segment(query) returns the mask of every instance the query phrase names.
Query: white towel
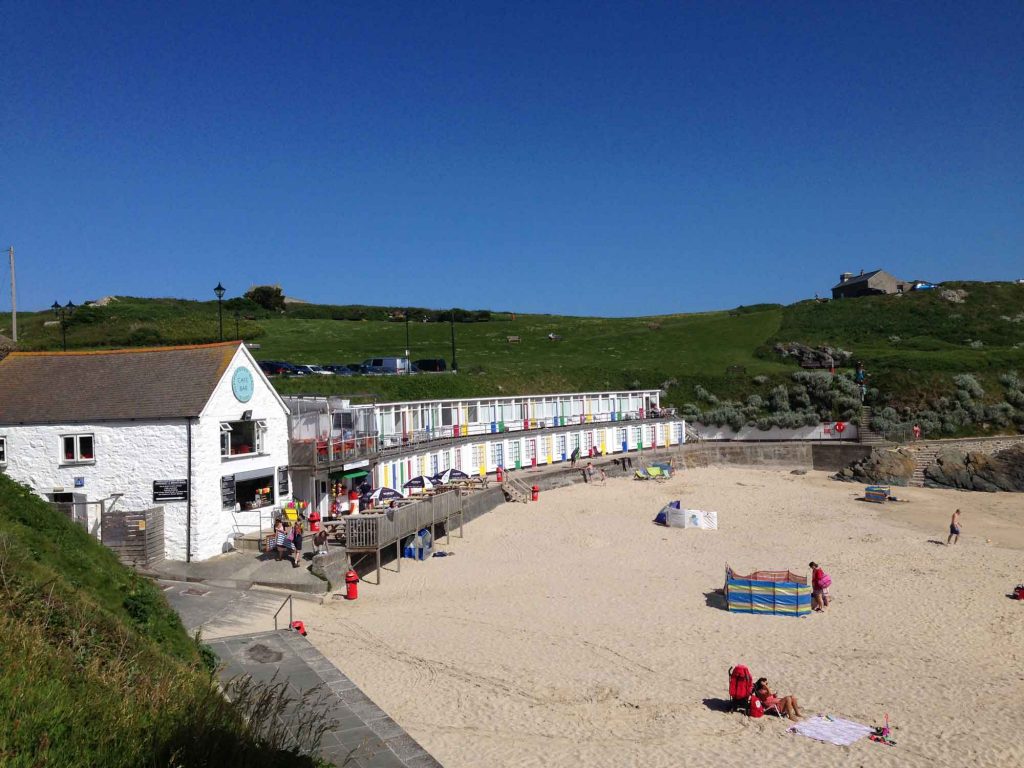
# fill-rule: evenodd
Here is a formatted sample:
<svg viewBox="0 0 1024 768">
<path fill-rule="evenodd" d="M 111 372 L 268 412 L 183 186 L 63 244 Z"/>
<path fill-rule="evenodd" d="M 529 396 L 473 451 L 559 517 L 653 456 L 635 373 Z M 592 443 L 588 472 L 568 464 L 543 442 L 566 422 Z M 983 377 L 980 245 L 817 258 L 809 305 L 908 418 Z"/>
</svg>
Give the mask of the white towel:
<svg viewBox="0 0 1024 768">
<path fill-rule="evenodd" d="M 817 716 L 793 725 L 789 730 L 819 741 L 842 746 L 847 746 L 869 735 L 873 729 L 868 726 L 840 718 L 827 719 L 822 716 Z"/>
</svg>

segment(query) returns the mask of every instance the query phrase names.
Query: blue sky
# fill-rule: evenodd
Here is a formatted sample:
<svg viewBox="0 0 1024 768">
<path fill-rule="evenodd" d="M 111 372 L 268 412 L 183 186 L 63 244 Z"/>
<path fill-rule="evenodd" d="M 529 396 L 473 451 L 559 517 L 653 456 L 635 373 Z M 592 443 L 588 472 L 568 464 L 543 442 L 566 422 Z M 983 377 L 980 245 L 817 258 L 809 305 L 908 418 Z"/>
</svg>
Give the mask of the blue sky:
<svg viewBox="0 0 1024 768">
<path fill-rule="evenodd" d="M 254 283 L 280 283 L 288 295 L 321 302 L 476 307 L 571 314 L 628 315 L 696 311 L 767 301 L 788 302 L 827 292 L 840 272 L 883 267 L 904 278 L 1005 279 L 1024 277 L 1024 4 L 1006 3 L 486 3 L 460 3 L 5 3 L 2 9 L 0 245 L 17 247 L 20 308 L 30 309 L 113 294 L 210 298 L 218 280 L 235 296 Z M 4 264 L 0 309 L 9 308 Z"/>
</svg>

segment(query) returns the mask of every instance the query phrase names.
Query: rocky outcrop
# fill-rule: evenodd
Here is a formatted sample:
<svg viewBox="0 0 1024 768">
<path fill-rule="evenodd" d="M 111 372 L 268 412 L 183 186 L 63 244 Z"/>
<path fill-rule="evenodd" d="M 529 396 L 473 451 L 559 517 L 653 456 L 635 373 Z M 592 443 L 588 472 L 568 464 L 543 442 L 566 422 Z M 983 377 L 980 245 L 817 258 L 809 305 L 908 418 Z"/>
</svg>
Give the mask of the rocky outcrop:
<svg viewBox="0 0 1024 768">
<path fill-rule="evenodd" d="M 776 343 L 773 350 L 784 358 L 795 358 L 801 367 L 813 369 L 830 369 L 834 367 L 847 365 L 852 357 L 852 353 L 836 348 L 826 346 L 815 348 L 796 342 Z"/>
<path fill-rule="evenodd" d="M 935 463 L 925 470 L 924 486 L 936 488 L 953 488 L 988 492 L 1003 491 L 1024 492 L 1024 445 L 1017 445 L 992 455 L 952 448 L 940 450 Z"/>
<path fill-rule="evenodd" d="M 837 480 L 868 484 L 878 484 L 902 486 L 908 486 L 914 471 L 915 465 L 913 454 L 905 448 L 898 449 L 873 449 L 869 456 L 846 467 L 834 476 Z"/>
<path fill-rule="evenodd" d="M 1 334 L 0 335 L 0 360 L 1 360 L 12 352 L 16 350 L 17 346 L 11 339 Z"/>
</svg>

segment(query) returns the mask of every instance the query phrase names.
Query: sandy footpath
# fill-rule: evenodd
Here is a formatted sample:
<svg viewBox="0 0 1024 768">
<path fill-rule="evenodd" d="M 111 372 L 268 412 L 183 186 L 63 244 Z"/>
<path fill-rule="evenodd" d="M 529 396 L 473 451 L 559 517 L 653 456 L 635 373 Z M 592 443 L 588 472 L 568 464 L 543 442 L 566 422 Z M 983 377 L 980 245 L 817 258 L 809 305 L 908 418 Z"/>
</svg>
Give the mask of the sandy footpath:
<svg viewBox="0 0 1024 768">
<path fill-rule="evenodd" d="M 899 488 L 909 504 L 879 506 L 854 500 L 860 487 L 831 481 L 821 472 L 796 477 L 783 470 L 713 469 L 688 470 L 665 484 L 611 478 L 605 486 L 578 486 L 544 493 L 536 505 L 507 504 L 467 526 L 465 540 L 452 539 L 453 557 L 403 563 L 400 575 L 386 571 L 382 587 L 363 584 L 357 603 L 337 601 L 303 610 L 311 641 L 448 768 L 516 766 L 741 766 L 1024 766 L 1021 706 L 1024 701 L 1024 605 L 1006 597 L 1023 576 L 1024 496 Z M 788 733 L 779 719 L 754 720 L 718 711 L 716 702 L 727 697 L 727 668 L 741 662 L 783 694 L 796 693 L 807 713 L 832 713 L 872 725 L 889 712 L 898 746 L 888 747 L 864 741 L 838 748 Z M 796 618 L 731 614 L 720 607 L 726 561 L 739 571 L 786 568 L 805 574 L 810 559 L 818 560 L 832 576 L 834 604 L 827 614 Z M 720 531 L 664 529 L 650 522 L 662 504 L 677 497 L 688 507 L 718 510 Z M 949 516 L 956 506 L 964 510 L 964 536 L 956 547 L 944 547 Z"/>
</svg>

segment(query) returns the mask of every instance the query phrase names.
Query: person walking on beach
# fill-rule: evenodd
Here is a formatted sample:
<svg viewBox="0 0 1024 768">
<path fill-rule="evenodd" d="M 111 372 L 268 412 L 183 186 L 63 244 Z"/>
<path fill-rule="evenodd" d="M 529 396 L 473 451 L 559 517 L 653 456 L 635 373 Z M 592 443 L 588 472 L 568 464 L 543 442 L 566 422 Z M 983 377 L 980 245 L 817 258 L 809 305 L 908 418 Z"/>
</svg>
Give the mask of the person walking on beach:
<svg viewBox="0 0 1024 768">
<path fill-rule="evenodd" d="M 828 590 L 831 583 L 831 579 L 821 567 L 815 562 L 811 561 L 808 566 L 812 569 L 812 610 L 823 613 L 829 604 L 829 594 Z"/>
<path fill-rule="evenodd" d="M 952 516 L 949 531 L 949 535 L 947 539 L 947 545 L 958 543 L 959 536 L 961 532 L 961 520 L 960 522 L 961 511 L 957 508 Z"/>
<path fill-rule="evenodd" d="M 580 450 L 578 446 L 572 450 L 570 457 L 570 467 L 574 468 L 580 454 Z"/>
</svg>

